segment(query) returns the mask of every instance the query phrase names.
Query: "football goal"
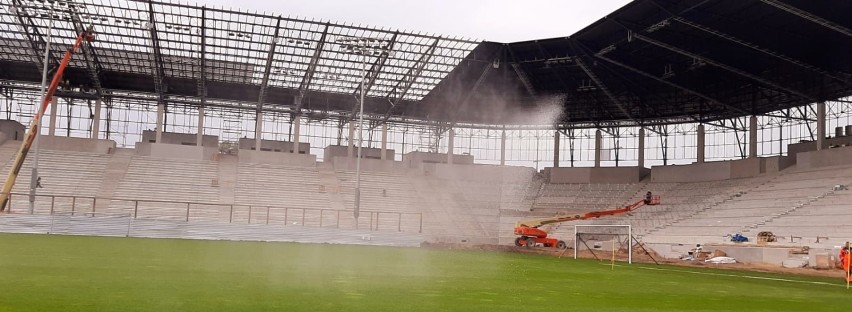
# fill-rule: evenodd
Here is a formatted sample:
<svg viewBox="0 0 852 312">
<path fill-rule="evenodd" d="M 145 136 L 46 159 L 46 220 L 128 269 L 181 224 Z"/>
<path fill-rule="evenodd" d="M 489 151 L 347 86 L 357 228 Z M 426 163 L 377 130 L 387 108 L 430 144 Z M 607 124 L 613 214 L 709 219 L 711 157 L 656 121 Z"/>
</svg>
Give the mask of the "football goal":
<svg viewBox="0 0 852 312">
<path fill-rule="evenodd" d="M 641 243 L 634 237 L 631 225 L 575 225 L 574 230 L 574 258 L 576 259 L 581 255 L 585 255 L 589 254 L 597 260 L 603 260 L 620 261 L 629 263 L 633 263 L 633 248 L 640 248 L 646 254 L 650 255 Z"/>
</svg>

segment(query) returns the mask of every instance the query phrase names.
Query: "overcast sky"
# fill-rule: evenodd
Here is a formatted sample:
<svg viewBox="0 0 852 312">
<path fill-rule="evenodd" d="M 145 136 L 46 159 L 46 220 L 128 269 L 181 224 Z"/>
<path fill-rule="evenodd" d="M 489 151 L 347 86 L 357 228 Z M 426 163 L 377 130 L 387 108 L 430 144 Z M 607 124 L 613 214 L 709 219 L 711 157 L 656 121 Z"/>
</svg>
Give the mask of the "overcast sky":
<svg viewBox="0 0 852 312">
<path fill-rule="evenodd" d="M 424 32 L 498 42 L 510 42 L 566 36 L 570 35 L 627 3 L 629 0 L 501 0 L 484 1 L 464 0 L 432 0 L 410 1 L 376 0 L 370 1 L 320 0 L 241 0 L 196 0 L 199 5 L 203 4 L 220 8 L 246 10 L 286 16 L 334 21 L 403 30 Z"/>
</svg>

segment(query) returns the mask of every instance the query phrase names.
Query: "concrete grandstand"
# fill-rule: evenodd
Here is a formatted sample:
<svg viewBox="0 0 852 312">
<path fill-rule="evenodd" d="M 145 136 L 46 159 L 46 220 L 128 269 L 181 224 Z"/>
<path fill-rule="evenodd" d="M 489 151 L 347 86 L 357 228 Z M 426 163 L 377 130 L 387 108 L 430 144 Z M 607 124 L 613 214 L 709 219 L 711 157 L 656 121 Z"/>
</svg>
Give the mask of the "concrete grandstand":
<svg viewBox="0 0 852 312">
<path fill-rule="evenodd" d="M 547 228 L 551 234 L 572 241 L 573 224 L 630 224 L 639 239 L 665 257 L 679 257 L 697 244 L 709 244 L 746 260 L 779 264 L 804 247 L 812 263 L 852 237 L 849 185 L 852 181 L 852 30 L 852 22 L 840 12 L 851 12 L 848 2 L 636 0 L 572 36 L 513 43 L 497 43 L 201 7 L 180 2 L 68 0 L 55 27 L 65 36 L 92 24 L 99 35 L 69 67 L 66 83 L 52 103 L 40 142 L 38 174 L 42 187 L 32 188 L 33 155 L 27 159 L 13 191 L 8 214 L 0 215 L 0 231 L 10 232 L 397 245 L 417 246 L 423 241 L 462 244 L 512 244 L 514 222 L 523 218 L 568 215 L 622 207 L 653 191 L 663 202 L 625 215 L 560 224 Z M 0 102 L 0 159 L 7 173 L 36 106 L 48 20 L 41 1 L 9 0 L 1 11 Z M 731 245 L 728 236 L 739 233 L 753 239 L 764 230 L 776 234 L 776 242 Z M 54 34 L 48 67 L 71 40 Z"/>
</svg>

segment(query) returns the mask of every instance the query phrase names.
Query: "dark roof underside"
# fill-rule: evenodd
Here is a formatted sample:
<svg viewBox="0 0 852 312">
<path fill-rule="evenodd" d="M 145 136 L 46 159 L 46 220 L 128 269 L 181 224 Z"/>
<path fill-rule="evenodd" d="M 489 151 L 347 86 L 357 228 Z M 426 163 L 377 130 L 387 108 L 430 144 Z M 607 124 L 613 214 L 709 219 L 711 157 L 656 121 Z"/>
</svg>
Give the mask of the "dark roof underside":
<svg viewBox="0 0 852 312">
<path fill-rule="evenodd" d="M 569 37 L 503 44 L 481 44 L 473 53 L 484 49 L 488 45 L 499 55 L 495 60 L 487 53 L 476 54 L 458 66 L 425 100 L 428 104 L 420 107 L 441 107 L 431 117 L 457 121 L 520 122 L 529 121 L 515 107 L 536 107 L 556 101 L 563 103 L 562 123 L 594 126 L 641 123 L 646 124 L 713 120 L 752 114 L 759 114 L 852 95 L 852 1 L 768 0 L 683 0 L 637 0 Z M 513 103 L 503 115 L 493 111 L 503 103 Z M 459 103 L 453 108 L 441 106 L 441 102 Z M 474 90 L 472 97 L 459 91 Z"/>
</svg>

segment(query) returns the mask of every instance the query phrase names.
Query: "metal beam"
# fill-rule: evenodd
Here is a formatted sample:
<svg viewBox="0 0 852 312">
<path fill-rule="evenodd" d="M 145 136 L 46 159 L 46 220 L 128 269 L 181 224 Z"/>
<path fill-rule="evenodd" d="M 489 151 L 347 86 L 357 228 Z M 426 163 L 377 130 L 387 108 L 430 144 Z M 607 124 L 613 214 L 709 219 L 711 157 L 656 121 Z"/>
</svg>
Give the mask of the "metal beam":
<svg viewBox="0 0 852 312">
<path fill-rule="evenodd" d="M 852 30 L 819 17 L 810 13 L 797 8 L 778 0 L 760 0 L 763 2 L 784 11 L 825 27 L 845 35 L 852 38 Z"/>
<path fill-rule="evenodd" d="M 535 97 L 537 94 L 535 89 L 530 80 L 528 75 L 517 61 L 517 59 L 510 45 L 506 44 L 506 47 L 512 59 L 511 67 L 512 67 L 518 78 L 521 82 L 529 95 Z"/>
<path fill-rule="evenodd" d="M 630 92 L 634 93 L 634 96 L 640 99 L 639 102 L 646 112 L 651 112 L 659 118 L 661 115 L 656 107 L 644 105 L 641 100 L 642 96 L 655 97 L 663 102 L 667 101 L 663 99 L 654 92 L 649 91 L 647 88 L 636 82 L 626 77 L 621 73 L 607 66 L 603 63 L 598 64 L 610 73 L 642 90 L 645 93 L 641 95 L 636 94 L 633 87 L 627 88 Z M 568 38 L 572 44 L 572 50 L 574 50 L 576 54 L 582 54 L 590 58 L 593 58 L 592 53 L 584 44 L 573 38 Z M 641 126 L 644 121 L 637 123 Z M 581 53 L 576 53 L 578 48 Z"/>
<path fill-rule="evenodd" d="M 103 71 L 103 67 L 98 58 L 96 51 L 91 42 L 84 41 L 81 46 L 81 50 L 88 74 L 97 96 L 100 98 L 104 95 L 101 82 L 101 74 Z M 87 31 L 85 27 L 77 14 L 76 13 L 71 15 L 72 23 L 77 34 Z"/>
<path fill-rule="evenodd" d="M 387 122 L 394 110 L 407 94 L 422 72 L 437 49 L 437 45 L 441 41 L 437 38 L 422 55 L 418 58 L 417 62 L 410 67 L 406 73 L 388 93 L 387 92 L 386 98 L 391 105 L 385 113 L 381 121 L 377 126 Z"/>
<path fill-rule="evenodd" d="M 306 71 L 298 88 L 299 94 L 296 98 L 297 100 L 296 106 L 294 110 L 296 113 L 300 112 L 303 105 L 303 99 L 309 88 L 313 78 L 317 64 L 322 53 L 330 24 L 326 23 L 319 41 Z"/>
<path fill-rule="evenodd" d="M 476 81 L 470 90 L 468 90 L 466 95 L 463 101 L 457 105 L 456 114 L 453 115 L 452 120 L 447 128 L 448 129 L 455 127 L 457 121 L 456 116 L 458 116 L 458 112 L 467 107 L 469 102 L 473 95 L 479 87 L 484 80 L 484 79 L 493 67 L 492 65 L 495 60 L 499 59 L 505 48 L 505 46 L 503 46 L 500 51 L 497 51 L 492 59 L 488 62 Z"/>
<path fill-rule="evenodd" d="M 636 120 L 625 106 L 607 87 L 591 69 L 584 63 L 580 57 L 577 57 L 573 59 L 575 62 L 598 87 L 619 109 L 623 114 L 631 120 L 638 124 L 642 123 Z"/>
<path fill-rule="evenodd" d="M 199 77 L 197 81 L 197 93 L 200 98 L 200 104 L 202 108 L 206 106 L 206 98 L 207 94 L 206 83 L 206 75 L 207 71 L 206 66 L 206 41 L 207 37 L 206 30 L 206 13 L 207 9 L 204 5 L 201 10 L 200 37 L 201 35 L 200 44 L 201 48 L 199 52 L 200 56 L 199 63 Z"/>
<path fill-rule="evenodd" d="M 148 2 L 149 6 L 148 17 L 149 15 L 149 21 L 148 26 L 151 39 L 151 46 L 153 51 L 151 63 L 152 63 L 155 90 L 158 96 L 158 103 L 165 103 L 166 85 L 164 79 L 165 79 L 164 62 L 162 57 L 154 15 L 155 13 L 153 6 L 153 1 L 149 0 Z"/>
<path fill-rule="evenodd" d="M 675 83 L 656 76 L 615 60 L 614 60 L 603 55 L 604 54 L 599 52 L 593 55 L 600 59 L 638 74 L 652 79 L 661 83 L 680 90 L 694 95 L 713 103 L 741 113 L 746 115 L 751 114 L 737 107 L 727 104 L 694 90 L 685 87 Z"/>
<path fill-rule="evenodd" d="M 632 35 L 634 38 L 670 51 L 702 61 L 738 75 L 742 76 L 768 86 L 770 86 L 780 91 L 793 94 L 802 98 L 812 101 L 816 101 L 815 97 L 806 94 L 802 92 L 785 87 L 773 82 L 725 64 L 685 50 L 671 45 L 645 36 L 634 32 Z"/>
<path fill-rule="evenodd" d="M 713 35 L 751 49 L 798 66 L 820 74 L 826 77 L 833 79 L 842 83 L 848 83 L 846 79 L 840 77 L 832 74 L 825 70 L 795 59 L 769 49 L 763 48 L 757 45 L 703 25 L 694 22 L 681 17 L 673 17 L 672 20 Z"/>
<path fill-rule="evenodd" d="M 19 23 L 23 29 L 26 37 L 30 44 L 34 59 L 39 71 L 41 71 L 44 65 L 43 62 L 43 57 L 46 44 L 45 37 L 39 32 L 38 27 L 32 19 L 31 14 L 27 12 L 20 0 L 13 0 L 13 5 L 9 11 L 13 11 Z M 52 71 L 60 62 L 51 50 L 48 54 L 48 72 Z"/>
<path fill-rule="evenodd" d="M 816 119 L 812 119 L 805 117 L 795 117 L 791 115 L 787 115 L 785 116 L 766 113 L 760 115 L 764 116 L 778 118 L 788 119 L 793 120 L 797 120 L 809 122 L 816 122 Z"/>
<path fill-rule="evenodd" d="M 391 38 L 387 46 L 387 50 L 383 51 L 382 52 L 367 72 L 367 80 L 364 86 L 364 93 L 368 95 L 372 87 L 375 83 L 379 75 L 382 71 L 384 66 L 389 58 L 397 39 L 399 33 L 397 30 Z M 359 96 L 361 91 L 361 84 L 365 83 L 364 81 L 360 81 L 358 89 L 352 91 L 353 96 Z"/>
<path fill-rule="evenodd" d="M 261 111 L 263 107 L 265 99 L 266 93 L 267 88 L 272 65 L 274 61 L 275 52 L 279 38 L 280 27 L 281 21 L 281 17 L 279 17 L 276 24 L 275 28 L 274 35 L 270 44 L 267 57 L 259 92 L 257 107 L 256 106 L 257 111 Z"/>
</svg>

